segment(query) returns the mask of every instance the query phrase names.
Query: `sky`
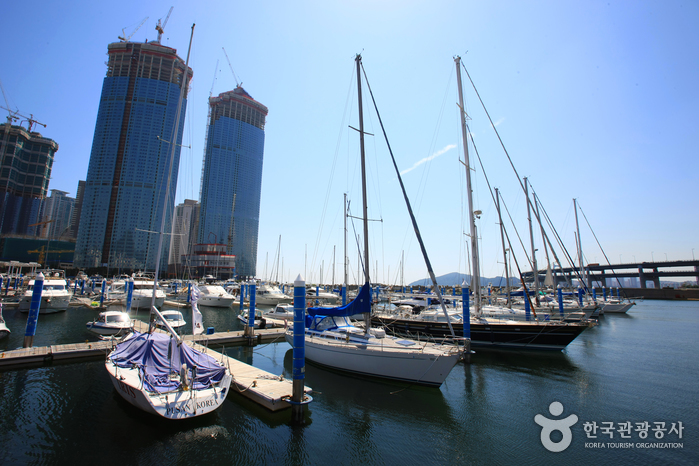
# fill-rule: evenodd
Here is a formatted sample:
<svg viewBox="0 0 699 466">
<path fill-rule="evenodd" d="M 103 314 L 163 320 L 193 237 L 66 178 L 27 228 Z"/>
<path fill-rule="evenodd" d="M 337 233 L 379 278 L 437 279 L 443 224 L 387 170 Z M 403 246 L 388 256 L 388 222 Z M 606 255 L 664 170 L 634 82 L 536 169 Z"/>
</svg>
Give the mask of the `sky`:
<svg viewBox="0 0 699 466">
<path fill-rule="evenodd" d="M 530 269 L 522 247 L 531 250 L 525 198 L 517 177 L 527 177 L 571 257 L 576 258 L 574 197 L 583 211 L 579 218 L 584 260 L 594 263 L 687 260 L 699 255 L 699 220 L 695 208 L 699 171 L 697 136 L 699 99 L 699 3 L 690 1 L 432 1 L 406 0 L 218 2 L 46 2 L 5 4 L 1 21 L 5 39 L 0 51 L 0 76 L 6 100 L 0 102 L 47 125 L 38 131 L 59 143 L 49 188 L 67 191 L 72 197 L 86 176 L 109 44 L 125 32 L 136 42 L 156 39 L 155 25 L 173 7 L 162 41 L 185 59 L 192 25 L 196 23 L 189 66 L 194 70 L 188 102 L 182 151 L 177 188 L 177 201 L 199 198 L 209 94 L 232 90 L 237 84 L 223 52 L 224 47 L 238 81 L 253 98 L 267 106 L 257 269 L 257 278 L 293 281 L 299 274 L 309 282 L 342 282 L 344 252 L 343 195 L 347 193 L 352 216 L 361 216 L 361 185 L 358 128 L 355 56 L 359 53 L 435 274 L 469 273 L 467 200 L 454 57 L 461 55 L 465 108 L 480 160 L 470 146 L 474 208 L 483 211 L 477 223 L 482 277 L 493 277 L 505 274 L 497 212 L 487 184 L 499 188 L 512 220 L 503 221 L 522 271 Z M 428 276 L 374 107 L 364 82 L 363 101 L 366 146 L 371 280 L 391 284 L 409 283 Z M 357 234 L 362 231 L 361 221 L 348 219 L 349 283 L 358 282 Z M 534 238 L 539 266 L 547 262 L 537 225 Z M 493 122 L 493 128 L 464 70 L 469 74 Z"/>
</svg>

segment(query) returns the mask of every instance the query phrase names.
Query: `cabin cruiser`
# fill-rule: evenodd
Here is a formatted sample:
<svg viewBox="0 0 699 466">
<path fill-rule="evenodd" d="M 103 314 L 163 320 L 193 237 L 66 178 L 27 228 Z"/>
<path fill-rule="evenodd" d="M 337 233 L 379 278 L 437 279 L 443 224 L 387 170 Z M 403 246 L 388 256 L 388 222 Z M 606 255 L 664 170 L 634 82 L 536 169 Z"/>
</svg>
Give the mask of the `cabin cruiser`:
<svg viewBox="0 0 699 466">
<path fill-rule="evenodd" d="M 87 322 L 86 326 L 88 330 L 99 335 L 117 335 L 127 333 L 132 330 L 133 324 L 128 313 L 120 311 L 107 311 L 99 313 L 98 319 L 96 319 L 91 322 Z"/>
<path fill-rule="evenodd" d="M 2 314 L 2 303 L 0 303 L 0 339 L 2 339 L 6 337 L 11 333 L 8 327 L 7 326 Z"/>
<path fill-rule="evenodd" d="M 176 310 L 163 310 L 161 312 L 162 316 L 169 324 L 173 329 L 177 330 L 186 325 L 186 322 L 181 312 Z M 165 329 L 166 327 L 163 322 L 159 317 L 156 323 L 156 327 Z"/>
<path fill-rule="evenodd" d="M 210 307 L 219 307 L 226 308 L 231 306 L 235 301 L 235 297 L 229 293 L 220 285 L 215 285 L 203 284 L 198 286 L 200 292 L 200 296 L 197 304 Z"/>
<path fill-rule="evenodd" d="M 281 303 L 292 303 L 293 298 L 281 292 L 281 291 L 277 286 L 269 284 L 261 284 L 257 289 L 255 299 L 257 304 L 274 306 Z"/>
<path fill-rule="evenodd" d="M 152 305 L 154 285 L 154 277 L 142 274 L 137 274 L 133 279 L 133 289 L 131 305 L 132 309 L 149 309 Z M 126 286 L 128 279 L 118 279 L 113 282 L 108 295 L 110 299 L 117 299 L 125 303 L 128 295 Z M 165 292 L 158 287 L 155 291 L 155 299 L 153 303 L 157 308 L 161 308 L 164 303 L 166 296 Z"/>
<path fill-rule="evenodd" d="M 294 319 L 294 305 L 289 303 L 287 304 L 281 303 L 283 304 L 277 304 L 275 308 L 262 313 L 266 317 L 287 321 L 291 320 L 292 322 Z"/>
<path fill-rule="evenodd" d="M 54 313 L 64 311 L 70 306 L 71 294 L 68 288 L 66 279 L 62 270 L 46 270 L 45 274 L 41 296 L 41 302 L 39 312 L 42 314 Z M 19 310 L 24 313 L 29 311 L 35 284 L 35 279 L 31 279 L 26 290 L 21 295 L 19 303 Z"/>
</svg>

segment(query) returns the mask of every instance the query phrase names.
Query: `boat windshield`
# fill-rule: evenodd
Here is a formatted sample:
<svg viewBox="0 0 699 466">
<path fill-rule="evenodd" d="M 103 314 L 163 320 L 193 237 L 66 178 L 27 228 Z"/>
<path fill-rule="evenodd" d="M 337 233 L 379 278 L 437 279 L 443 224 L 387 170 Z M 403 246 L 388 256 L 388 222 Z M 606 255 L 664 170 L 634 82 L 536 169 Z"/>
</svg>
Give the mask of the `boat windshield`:
<svg viewBox="0 0 699 466">
<path fill-rule="evenodd" d="M 115 323 L 128 322 L 129 320 L 128 316 L 119 314 L 120 315 L 111 315 L 107 316 L 107 322 L 111 323 Z"/>
</svg>

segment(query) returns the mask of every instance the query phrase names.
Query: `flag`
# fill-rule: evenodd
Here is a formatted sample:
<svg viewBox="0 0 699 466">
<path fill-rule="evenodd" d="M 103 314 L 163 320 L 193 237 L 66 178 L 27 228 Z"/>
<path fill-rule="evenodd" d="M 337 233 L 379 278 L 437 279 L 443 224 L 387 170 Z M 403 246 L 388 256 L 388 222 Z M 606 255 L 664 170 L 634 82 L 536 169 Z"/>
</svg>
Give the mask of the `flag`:
<svg viewBox="0 0 699 466">
<path fill-rule="evenodd" d="M 201 334 L 204 332 L 202 320 L 202 315 L 197 306 L 197 302 L 201 295 L 201 292 L 195 284 L 192 284 L 191 293 L 192 320 L 193 330 L 193 335 Z"/>
</svg>

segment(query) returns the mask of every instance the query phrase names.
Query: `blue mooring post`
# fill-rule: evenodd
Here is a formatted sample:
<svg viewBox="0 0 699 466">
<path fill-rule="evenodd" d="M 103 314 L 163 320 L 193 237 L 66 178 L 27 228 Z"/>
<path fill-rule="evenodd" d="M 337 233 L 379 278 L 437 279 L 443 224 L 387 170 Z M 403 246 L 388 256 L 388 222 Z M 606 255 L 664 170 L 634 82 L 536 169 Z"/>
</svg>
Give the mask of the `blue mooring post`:
<svg viewBox="0 0 699 466">
<path fill-rule="evenodd" d="M 84 295 L 85 281 L 85 279 L 82 279 L 81 282 L 81 295 Z"/>
<path fill-rule="evenodd" d="M 126 305 L 126 312 L 130 314 L 132 303 L 132 299 L 134 287 L 134 283 L 133 278 L 129 278 L 125 283 L 126 290 L 127 294 Z"/>
<path fill-rule="evenodd" d="M 302 423 L 304 418 L 304 403 L 305 355 L 305 316 L 306 302 L 305 298 L 306 294 L 305 280 L 299 274 L 294 282 L 294 295 L 293 345 L 292 390 L 292 422 L 297 423 Z"/>
<path fill-rule="evenodd" d="M 191 296 L 192 288 L 192 284 L 190 281 L 188 284 L 187 299 L 186 303 L 191 303 Z"/>
<path fill-rule="evenodd" d="M 579 287 L 578 290 L 578 298 L 580 306 L 583 307 L 583 291 L 581 287 Z"/>
<path fill-rule="evenodd" d="M 27 321 L 23 347 L 26 348 L 32 347 L 34 336 L 35 336 L 39 313 L 44 282 L 44 275 L 40 272 L 35 278 Z"/>
<path fill-rule="evenodd" d="M 593 286 L 592 291 L 593 301 L 596 301 L 596 290 Z"/>
<path fill-rule="evenodd" d="M 100 305 L 98 306 L 103 307 L 104 298 L 106 291 L 106 279 L 103 279 L 101 285 Z"/>
<path fill-rule="evenodd" d="M 561 316 L 562 319 L 564 315 L 563 301 L 562 290 L 560 283 L 557 290 L 558 294 L 558 298 L 559 312 Z"/>
<path fill-rule="evenodd" d="M 77 293 L 78 281 L 77 276 L 74 283 L 74 295 L 78 294 Z"/>
<path fill-rule="evenodd" d="M 92 294 L 94 294 L 95 286 L 95 281 L 93 278 L 92 283 L 91 290 Z"/>
<path fill-rule="evenodd" d="M 463 338 L 471 338 L 470 327 L 470 298 L 469 294 L 470 292 L 469 287 L 462 283 L 462 304 L 463 308 L 462 312 L 463 330 Z"/>
<path fill-rule="evenodd" d="M 341 288 L 342 306 L 343 304 L 343 306 L 347 304 L 347 290 L 345 285 L 343 284 Z"/>
<path fill-rule="evenodd" d="M 616 290 L 616 295 L 617 299 L 620 299 L 620 294 L 619 287 L 617 287 Z"/>
<path fill-rule="evenodd" d="M 603 298 L 606 303 L 607 300 L 607 294 L 606 287 L 603 286 L 602 288 L 603 292 Z"/>
<path fill-rule="evenodd" d="M 0 292 L 2 289 L 3 282 L 3 278 L 1 275 L 0 277 Z"/>
<path fill-rule="evenodd" d="M 524 302 L 525 306 L 525 315 L 526 321 L 530 321 L 531 320 L 531 316 L 530 301 L 528 290 L 525 290 Z"/>
<path fill-rule="evenodd" d="M 246 329 L 247 333 L 249 347 L 254 345 L 254 327 L 255 309 L 256 289 L 256 285 L 253 281 L 248 287 L 249 304 L 248 315 L 248 325 Z"/>
</svg>

